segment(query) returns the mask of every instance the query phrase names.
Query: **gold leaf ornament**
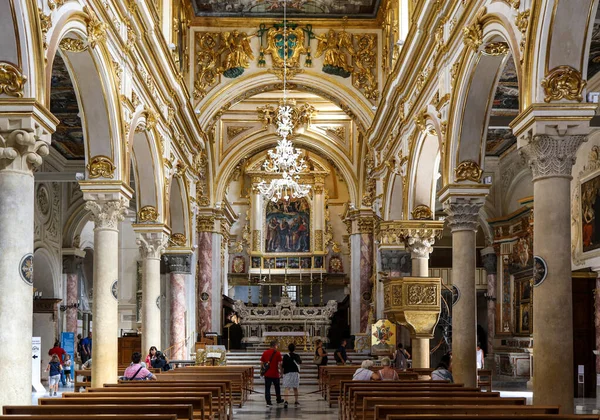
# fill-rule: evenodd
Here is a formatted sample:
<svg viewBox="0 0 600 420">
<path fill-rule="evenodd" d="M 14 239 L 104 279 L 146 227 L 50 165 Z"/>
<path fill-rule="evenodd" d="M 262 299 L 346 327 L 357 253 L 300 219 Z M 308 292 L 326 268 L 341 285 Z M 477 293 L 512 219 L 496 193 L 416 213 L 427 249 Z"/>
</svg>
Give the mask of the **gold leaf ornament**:
<svg viewBox="0 0 600 420">
<path fill-rule="evenodd" d="M 432 220 L 433 218 L 433 214 L 431 208 L 426 205 L 422 204 L 417 206 L 416 206 L 411 213 L 414 220 Z"/>
<path fill-rule="evenodd" d="M 479 182 L 483 173 L 483 171 L 477 163 L 473 161 L 462 161 L 455 169 L 455 180 L 458 182 L 467 180 L 475 182 Z"/>
<path fill-rule="evenodd" d="M 95 48 L 97 44 L 106 40 L 106 24 L 100 21 L 94 11 L 88 6 L 84 6 L 83 10 L 86 15 L 85 21 L 87 28 L 88 42 L 91 48 Z"/>
<path fill-rule="evenodd" d="M 148 205 L 141 208 L 138 212 L 138 221 L 142 223 L 152 222 L 156 222 L 158 219 L 158 214 L 157 209 L 153 206 Z"/>
<path fill-rule="evenodd" d="M 486 13 L 486 8 L 482 7 L 477 14 L 472 24 L 463 28 L 463 41 L 466 46 L 471 49 L 476 53 L 483 42 L 483 17 Z"/>
<path fill-rule="evenodd" d="M 506 55 L 509 51 L 509 45 L 505 42 L 492 42 L 494 43 L 489 43 L 484 47 L 483 54 L 490 56 L 502 56 Z"/>
<path fill-rule="evenodd" d="M 78 53 L 86 51 L 88 47 L 82 40 L 71 38 L 64 38 L 59 44 L 61 50 L 69 52 Z"/>
<path fill-rule="evenodd" d="M 89 178 L 113 178 L 116 167 L 110 158 L 106 156 L 99 155 L 92 158 L 90 162 L 87 166 L 89 173 Z"/>
<path fill-rule="evenodd" d="M 15 97 L 21 98 L 23 95 L 24 85 L 27 81 L 27 77 L 21 73 L 19 69 L 10 63 L 6 62 L 0 62 L 0 94 L 4 94 Z"/>
<path fill-rule="evenodd" d="M 173 233 L 170 238 L 172 244 L 178 247 L 183 247 L 187 244 L 187 240 L 186 236 L 182 233 Z"/>
<path fill-rule="evenodd" d="M 582 102 L 583 98 L 582 94 L 583 90 L 587 83 L 582 77 L 581 72 L 569 66 L 563 65 L 552 69 L 541 82 L 545 95 L 544 101 L 547 103 L 564 99 Z"/>
</svg>

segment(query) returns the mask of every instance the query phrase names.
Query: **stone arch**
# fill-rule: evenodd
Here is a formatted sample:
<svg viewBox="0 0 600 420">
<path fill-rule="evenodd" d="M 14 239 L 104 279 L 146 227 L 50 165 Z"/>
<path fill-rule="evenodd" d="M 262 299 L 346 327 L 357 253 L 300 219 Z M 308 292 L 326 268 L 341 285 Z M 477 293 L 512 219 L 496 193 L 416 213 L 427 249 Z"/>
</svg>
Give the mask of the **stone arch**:
<svg viewBox="0 0 600 420">
<path fill-rule="evenodd" d="M 84 133 L 85 160 L 88 166 L 96 156 L 105 156 L 111 160 L 115 168 L 112 179 L 123 180 L 127 164 L 124 158 L 122 114 L 117 86 L 110 54 L 103 40 L 94 40 L 89 37 L 86 19 L 93 13 L 90 9 L 82 10 L 79 4 L 68 2 L 52 15 L 55 23 L 47 35 L 48 42 L 45 91 L 46 103 L 49 106 L 52 69 L 53 62 L 56 54 L 60 54 L 65 63 L 73 84 L 81 116 Z M 75 48 L 61 48 L 60 44 L 66 39 L 74 40 Z M 89 166 L 85 174 L 90 177 Z"/>
<path fill-rule="evenodd" d="M 408 186 L 407 216 L 411 213 L 414 208 L 420 205 L 426 205 L 434 212 L 435 208 L 437 176 L 440 165 L 440 149 L 438 136 L 432 132 L 428 131 L 418 136 L 413 155 L 410 160 Z"/>
<path fill-rule="evenodd" d="M 84 228 L 87 223 L 92 222 L 92 216 L 90 212 L 85 209 L 85 202 L 82 201 L 78 207 L 74 209 L 63 226 L 63 232 L 62 236 L 63 240 L 63 247 L 68 248 L 73 247 L 74 242 L 77 242 L 76 238 L 79 238 L 80 246 L 77 248 L 83 249 L 83 245 L 81 239 L 81 235 Z M 92 248 L 93 246 L 93 240 L 92 242 Z"/>
<path fill-rule="evenodd" d="M 278 138 L 276 134 L 262 132 L 258 132 L 241 143 L 235 146 L 228 156 L 222 163 L 219 172 L 219 176 L 215 181 L 215 196 L 219 202 L 225 195 L 227 184 L 230 177 L 242 157 L 247 156 L 251 156 L 274 147 Z M 330 159 L 339 171 L 342 176 L 346 181 L 351 202 L 357 202 L 358 198 L 358 188 L 356 184 L 356 178 L 351 163 L 331 146 L 321 138 L 318 134 L 305 132 L 294 138 L 294 146 L 315 152 Z"/>
<path fill-rule="evenodd" d="M 33 283 L 33 287 L 41 291 L 44 297 L 56 297 L 60 296 L 61 288 L 61 266 L 59 269 L 57 262 L 51 253 L 41 244 L 37 244 L 33 257 L 34 270 Z"/>
<path fill-rule="evenodd" d="M 10 88 L 15 88 L 14 93 L 8 94 L 0 93 L 0 97 L 19 95 L 26 98 L 36 98 L 41 101 L 43 97 L 43 70 L 44 62 L 40 18 L 34 2 L 27 2 L 16 0 L 8 0 L 0 3 L 0 37 L 1 41 L 0 54 L 0 67 L 9 74 L 25 79 Z"/>
<path fill-rule="evenodd" d="M 154 207 L 158 215 L 157 221 L 164 223 L 167 219 L 167 212 L 164 197 L 164 179 L 162 175 L 163 169 L 161 154 L 157 144 L 156 133 L 152 127 L 151 112 L 140 108 L 134 113 L 127 140 L 128 148 L 127 153 L 131 160 L 134 173 L 136 192 L 135 196 L 138 212 L 145 207 L 150 206 Z"/>
<path fill-rule="evenodd" d="M 502 198 L 503 207 L 502 211 L 503 215 L 507 215 L 518 209 L 518 200 L 529 196 L 533 196 L 533 184 L 531 171 L 527 168 L 524 168 L 515 175 Z M 521 191 L 521 194 L 516 194 Z"/>
<path fill-rule="evenodd" d="M 174 176 L 171 180 L 169 187 L 170 188 L 168 204 L 168 216 L 167 223 L 173 233 L 171 234 L 172 239 L 176 234 L 184 234 L 186 242 L 184 246 L 189 246 L 192 242 L 192 233 L 189 203 L 188 190 L 186 187 L 186 183 L 181 176 Z"/>
<path fill-rule="evenodd" d="M 404 217 L 404 190 L 402 176 L 399 174 L 391 173 L 387 190 L 387 194 L 385 198 L 385 208 L 383 214 L 384 220 L 402 220 Z"/>
<path fill-rule="evenodd" d="M 483 33 L 480 39 L 467 42 L 459 59 L 459 69 L 453 91 L 449 114 L 443 166 L 443 186 L 456 182 L 454 172 L 461 162 L 473 161 L 482 169 L 484 164 L 486 135 L 494 96 L 502 70 L 510 56 L 519 61 L 520 54 L 513 27 L 508 25 L 502 10 L 507 5 L 494 7 L 493 12 L 487 13 L 486 7 L 480 10 L 469 28 L 474 31 L 481 30 Z M 521 73 L 518 69 L 518 81 L 522 84 Z"/>
</svg>

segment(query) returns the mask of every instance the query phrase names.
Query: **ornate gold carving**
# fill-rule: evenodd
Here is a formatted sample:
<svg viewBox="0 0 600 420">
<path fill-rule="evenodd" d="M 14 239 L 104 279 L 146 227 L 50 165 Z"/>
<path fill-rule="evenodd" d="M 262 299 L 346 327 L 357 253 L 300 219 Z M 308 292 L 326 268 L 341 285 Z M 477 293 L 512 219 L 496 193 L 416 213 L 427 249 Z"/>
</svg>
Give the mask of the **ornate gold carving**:
<svg viewBox="0 0 600 420">
<path fill-rule="evenodd" d="M 61 50 L 76 53 L 84 52 L 88 48 L 82 40 L 71 38 L 64 38 L 59 44 Z"/>
<path fill-rule="evenodd" d="M 529 26 L 530 10 L 528 9 L 524 11 L 517 13 L 517 16 L 515 18 L 515 24 L 519 30 L 521 34 L 521 40 L 519 46 L 521 56 L 520 61 L 522 65 L 523 62 L 526 43 L 528 26 Z"/>
<path fill-rule="evenodd" d="M 65 2 L 67 0 L 48 0 L 48 6 L 51 10 L 55 10 L 57 7 L 61 7 Z"/>
<path fill-rule="evenodd" d="M 316 109 L 311 105 L 307 103 L 304 103 L 298 106 L 294 100 L 288 100 L 286 104 L 292 108 L 292 122 L 294 129 L 296 129 L 304 125 L 308 127 L 311 123 L 313 118 L 317 113 Z M 276 126 L 277 122 L 278 108 L 270 104 L 268 104 L 257 108 L 257 112 L 260 120 L 263 122 L 263 126 L 267 128 L 272 125 Z M 281 102 L 279 106 L 284 105 Z"/>
<path fill-rule="evenodd" d="M 314 241 L 314 251 L 319 252 L 324 250 L 323 231 L 324 230 L 315 230 L 314 233 L 315 234 Z"/>
<path fill-rule="evenodd" d="M 450 71 L 451 79 L 451 84 L 453 88 L 455 84 L 455 83 L 458 73 L 460 66 L 460 61 L 456 61 L 452 66 Z"/>
<path fill-rule="evenodd" d="M 483 41 L 483 16 L 486 14 L 487 10 L 484 6 L 478 12 L 474 20 L 470 25 L 463 28 L 463 41 L 466 46 L 471 49 L 475 52 L 477 52 Z"/>
<path fill-rule="evenodd" d="M 52 20 L 51 15 L 46 15 L 44 14 L 42 9 L 38 7 L 38 13 L 40 21 L 40 28 L 42 33 L 43 41 L 43 45 L 44 49 L 47 49 L 47 44 L 46 35 L 49 30 L 52 26 Z"/>
<path fill-rule="evenodd" d="M 294 46 L 290 54 L 286 58 L 286 77 L 290 79 L 304 70 L 300 69 L 300 56 L 307 53 L 307 58 L 305 64 L 306 67 L 310 67 L 312 62 L 310 55 L 310 49 L 305 46 L 306 35 L 303 28 L 288 26 L 284 35 L 283 26 L 278 25 L 269 29 L 266 37 L 267 47 L 260 49 L 258 67 L 265 67 L 265 56 L 270 54 L 272 62 L 272 68 L 268 71 L 275 75 L 281 80 L 283 80 L 284 66 L 283 59 L 283 55 L 280 55 L 281 51 L 281 46 L 277 45 L 285 35 L 288 47 L 292 38 Z"/>
<path fill-rule="evenodd" d="M 106 40 L 107 28 L 105 23 L 100 21 L 94 11 L 88 6 L 84 6 L 83 11 L 86 15 L 85 22 L 87 26 L 87 33 L 89 46 L 94 49 L 97 44 Z"/>
<path fill-rule="evenodd" d="M 374 230 L 374 219 L 372 218 L 361 218 L 357 219 L 358 232 L 362 234 L 372 234 Z"/>
<path fill-rule="evenodd" d="M 431 208 L 426 205 L 422 204 L 417 206 L 416 206 L 411 213 L 414 220 L 432 220 L 433 218 L 433 214 Z"/>
<path fill-rule="evenodd" d="M 564 99 L 571 100 L 575 100 L 579 102 L 583 100 L 582 92 L 587 83 L 582 77 L 581 73 L 577 70 L 569 66 L 563 65 L 564 66 L 559 66 L 549 71 L 544 79 L 541 83 L 545 93 L 544 101 L 548 103 L 549 102 Z"/>
<path fill-rule="evenodd" d="M 506 3 L 510 6 L 511 6 L 515 9 L 517 9 L 520 7 L 521 1 L 522 0 L 502 0 Z"/>
<path fill-rule="evenodd" d="M 362 197 L 361 204 L 366 207 L 372 207 L 376 197 L 376 179 L 373 177 L 368 177 L 366 181 L 366 186 L 365 191 Z"/>
<path fill-rule="evenodd" d="M 261 243 L 262 235 L 260 230 L 253 230 L 252 235 L 252 251 L 260 251 L 261 249 Z"/>
<path fill-rule="evenodd" d="M 113 178 L 116 167 L 108 156 L 98 155 L 93 157 L 92 157 L 90 162 L 87 166 L 90 178 Z"/>
<path fill-rule="evenodd" d="M 199 215 L 197 217 L 197 231 L 200 232 L 210 232 L 214 231 L 214 228 L 215 216 Z"/>
<path fill-rule="evenodd" d="M 23 75 L 19 69 L 10 63 L 6 62 L 0 62 L 0 94 L 4 94 L 20 98 L 23 96 L 24 85 L 27 81 L 27 77 Z"/>
<path fill-rule="evenodd" d="M 171 243 L 176 246 L 179 247 L 183 247 L 187 244 L 187 240 L 186 236 L 182 233 L 173 233 L 170 237 Z"/>
<path fill-rule="evenodd" d="M 344 126 L 326 126 L 324 130 L 330 133 L 331 133 L 337 137 L 341 140 L 345 140 L 346 136 L 346 130 Z"/>
<path fill-rule="evenodd" d="M 242 133 L 249 130 L 249 129 L 254 128 L 251 126 L 228 126 L 227 129 L 227 136 L 228 140 L 232 140 L 233 139 Z"/>
<path fill-rule="evenodd" d="M 462 161 L 455 169 L 455 180 L 458 182 L 467 180 L 475 182 L 479 182 L 483 173 L 483 171 L 476 162 L 472 161 Z"/>
<path fill-rule="evenodd" d="M 353 84 L 358 90 L 363 92 L 364 96 L 368 99 L 375 101 L 379 98 L 379 94 L 377 76 L 377 34 L 353 34 L 353 42 L 356 46 L 355 52 L 352 54 L 354 67 L 352 74 Z"/>
<path fill-rule="evenodd" d="M 437 300 L 437 296 L 438 290 L 436 286 L 432 285 L 408 285 L 408 305 L 435 305 Z"/>
<path fill-rule="evenodd" d="M 154 206 L 148 205 L 143 207 L 138 211 L 137 217 L 138 221 L 138 222 L 142 223 L 153 222 L 157 222 L 158 220 L 158 214 L 157 210 Z"/>
<path fill-rule="evenodd" d="M 509 52 L 509 48 L 508 43 L 504 42 L 500 41 L 502 42 L 495 42 L 486 44 L 483 50 L 484 55 L 495 56 L 505 55 Z"/>
</svg>

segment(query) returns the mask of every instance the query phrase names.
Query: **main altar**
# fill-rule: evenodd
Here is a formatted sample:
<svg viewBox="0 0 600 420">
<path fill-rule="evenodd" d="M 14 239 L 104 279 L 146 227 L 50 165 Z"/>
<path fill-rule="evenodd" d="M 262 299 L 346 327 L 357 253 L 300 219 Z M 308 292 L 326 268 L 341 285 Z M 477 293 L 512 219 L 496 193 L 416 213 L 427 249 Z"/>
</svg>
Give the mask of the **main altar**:
<svg viewBox="0 0 600 420">
<path fill-rule="evenodd" d="M 338 303 L 334 300 L 329 300 L 325 306 L 299 306 L 287 296 L 282 296 L 280 301 L 273 306 L 250 306 L 240 300 L 235 301 L 234 308 L 240 319 L 240 324 L 244 333 L 243 343 L 250 344 L 256 344 L 267 343 L 276 338 L 282 347 L 292 342 L 298 346 L 306 344 L 320 338 L 325 344 L 329 341 L 328 336 L 331 323 L 331 318 L 337 310 Z"/>
</svg>

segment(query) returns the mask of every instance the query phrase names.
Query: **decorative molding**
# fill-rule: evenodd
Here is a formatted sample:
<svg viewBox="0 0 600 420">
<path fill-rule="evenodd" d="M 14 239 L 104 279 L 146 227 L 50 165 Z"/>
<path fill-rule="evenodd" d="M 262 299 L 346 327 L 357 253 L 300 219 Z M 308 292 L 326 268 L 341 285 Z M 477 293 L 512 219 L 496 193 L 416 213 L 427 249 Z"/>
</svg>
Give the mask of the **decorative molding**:
<svg viewBox="0 0 600 420">
<path fill-rule="evenodd" d="M 88 42 L 89 46 L 93 49 L 99 43 L 106 41 L 107 33 L 107 28 L 105 23 L 100 21 L 94 11 L 88 6 L 84 6 L 83 11 L 86 15 L 85 22 L 87 26 L 87 30 Z"/>
<path fill-rule="evenodd" d="M 108 156 L 98 155 L 93 157 L 92 156 L 90 163 L 86 166 L 88 170 L 89 174 L 89 178 L 93 179 L 96 178 L 114 178 L 114 174 L 116 167 Z"/>
<path fill-rule="evenodd" d="M 197 219 L 197 231 L 200 232 L 213 232 L 214 230 L 215 216 L 202 215 L 198 215 L 196 221 Z"/>
<path fill-rule="evenodd" d="M 375 223 L 373 217 L 369 218 L 363 217 L 365 218 L 361 218 L 357 219 L 357 224 L 358 232 L 362 234 L 372 234 L 374 231 L 374 227 Z"/>
<path fill-rule="evenodd" d="M 177 247 L 185 247 L 187 243 L 187 239 L 184 233 L 174 233 L 170 235 L 170 239 L 171 243 Z"/>
<path fill-rule="evenodd" d="M 413 258 L 428 258 L 430 254 L 433 250 L 434 241 L 442 237 L 444 221 L 412 221 L 384 221 L 380 223 L 379 232 L 379 243 L 383 246 L 404 244 L 407 249 L 411 252 Z"/>
<path fill-rule="evenodd" d="M 7 169 L 25 171 L 31 171 L 42 164 L 42 157 L 49 155 L 49 148 L 47 143 L 39 138 L 38 134 L 22 129 L 8 131 L 0 131 L 0 170 Z"/>
<path fill-rule="evenodd" d="M 21 98 L 23 95 L 24 85 L 28 78 L 16 67 L 12 64 L 7 62 L 0 62 L 0 94 L 4 94 L 15 97 Z"/>
<path fill-rule="evenodd" d="M 581 135 L 563 136 L 535 135 L 528 144 L 519 149 L 520 155 L 524 157 L 532 172 L 533 180 L 549 177 L 566 177 L 571 178 L 572 166 L 575 164 L 577 151 L 580 145 L 587 140 L 587 136 Z"/>
<path fill-rule="evenodd" d="M 167 272 L 173 274 L 177 273 L 182 274 L 191 274 L 191 264 L 192 254 L 165 254 L 162 256 L 162 260 L 165 266 Z"/>
<path fill-rule="evenodd" d="M 262 240 L 262 232 L 259 230 L 253 230 L 252 233 L 252 251 L 260 251 L 262 247 L 261 248 Z"/>
<path fill-rule="evenodd" d="M 142 259 L 159 259 L 166 248 L 168 241 L 168 234 L 163 231 L 145 231 L 143 232 L 136 232 L 136 243 L 139 247 L 140 253 Z"/>
<path fill-rule="evenodd" d="M 123 199 L 103 202 L 87 201 L 85 206 L 86 210 L 89 210 L 92 214 L 95 225 L 95 229 L 112 230 L 118 231 L 119 222 L 123 221 L 128 212 L 128 200 L 121 198 Z"/>
<path fill-rule="evenodd" d="M 315 230 L 314 233 L 314 250 L 315 252 L 319 252 L 324 250 L 323 231 L 324 230 Z"/>
<path fill-rule="evenodd" d="M 253 128 L 253 126 L 227 126 L 227 138 L 229 142 L 242 133 L 249 130 Z"/>
<path fill-rule="evenodd" d="M 84 52 L 89 48 L 82 40 L 71 38 L 65 38 L 59 42 L 60 50 L 76 53 Z"/>
<path fill-rule="evenodd" d="M 158 220 L 158 215 L 159 217 L 157 210 L 154 206 L 148 205 L 143 207 L 138 211 L 137 218 L 139 223 L 157 222 Z"/>
<path fill-rule="evenodd" d="M 506 56 L 509 52 L 509 48 L 508 43 L 502 41 L 496 42 L 486 44 L 483 50 L 483 54 L 490 56 Z"/>
<path fill-rule="evenodd" d="M 583 100 L 582 92 L 587 83 L 582 77 L 581 72 L 567 65 L 563 65 L 554 68 L 547 73 L 541 84 L 545 93 L 544 101 L 548 103 L 552 101 L 557 101 L 563 99 L 572 100 L 582 102 Z"/>
<path fill-rule="evenodd" d="M 433 218 L 433 213 L 430 207 L 426 205 L 422 204 L 417 206 L 416 206 L 411 213 L 412 214 L 412 218 L 416 220 L 432 220 Z"/>
<path fill-rule="evenodd" d="M 478 163 L 468 160 L 460 163 L 455 169 L 455 182 L 468 181 L 479 182 L 483 173 L 483 171 L 480 167 Z"/>
<path fill-rule="evenodd" d="M 487 12 L 486 7 L 482 7 L 478 12 L 474 20 L 470 25 L 463 28 L 463 41 L 465 45 L 469 48 L 473 50 L 473 52 L 477 52 L 483 41 L 483 17 Z"/>
</svg>

